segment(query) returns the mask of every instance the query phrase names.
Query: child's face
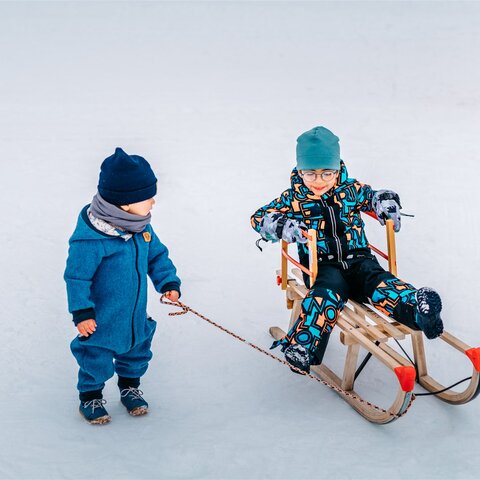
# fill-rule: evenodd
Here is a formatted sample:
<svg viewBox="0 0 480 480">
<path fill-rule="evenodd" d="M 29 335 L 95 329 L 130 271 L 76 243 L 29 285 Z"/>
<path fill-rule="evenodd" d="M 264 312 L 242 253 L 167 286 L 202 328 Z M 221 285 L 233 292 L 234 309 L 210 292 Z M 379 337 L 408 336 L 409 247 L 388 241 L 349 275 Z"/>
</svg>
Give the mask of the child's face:
<svg viewBox="0 0 480 480">
<path fill-rule="evenodd" d="M 152 208 L 155 203 L 154 197 L 140 202 L 120 206 L 121 209 L 135 215 L 144 216 L 148 215 Z"/>
<path fill-rule="evenodd" d="M 321 169 L 315 170 L 301 170 L 299 173 L 308 189 L 312 191 L 314 194 L 319 196 L 326 192 L 335 186 L 338 178 L 339 172 L 335 170 Z"/>
</svg>

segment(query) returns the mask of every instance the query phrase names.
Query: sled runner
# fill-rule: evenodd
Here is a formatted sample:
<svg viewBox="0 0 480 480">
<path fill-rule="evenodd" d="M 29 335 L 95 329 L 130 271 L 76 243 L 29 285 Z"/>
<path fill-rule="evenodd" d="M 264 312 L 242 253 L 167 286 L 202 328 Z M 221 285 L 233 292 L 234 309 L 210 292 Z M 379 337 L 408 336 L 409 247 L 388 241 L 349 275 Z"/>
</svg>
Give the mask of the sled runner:
<svg viewBox="0 0 480 480">
<path fill-rule="evenodd" d="M 475 398 L 479 394 L 480 348 L 473 348 L 446 331 L 439 338 L 450 346 L 467 356 L 473 365 L 473 372 L 467 387 L 461 392 L 454 391 L 453 386 L 445 387 L 428 374 L 423 333 L 391 320 L 372 306 L 349 300 L 341 313 L 336 325 L 340 330 L 340 342 L 347 347 L 343 372 L 340 377 L 324 364 L 310 367 L 313 373 L 332 386 L 334 390 L 362 416 L 373 423 L 384 424 L 391 422 L 405 414 L 415 397 L 413 389 L 416 382 L 443 401 L 453 404 L 464 404 Z M 287 308 L 292 310 L 288 331 L 297 319 L 301 311 L 301 304 L 309 290 L 302 282 L 302 271 L 310 277 L 310 285 L 314 284 L 317 272 L 316 230 L 309 230 L 307 235 L 309 255 L 309 269 L 307 269 L 288 254 L 288 242 L 282 241 L 282 253 L 281 268 L 277 273 L 277 282 L 286 293 Z M 355 380 L 371 357 L 375 358 L 395 374 L 399 384 L 397 395 L 389 409 L 383 409 L 363 399 L 354 389 Z M 396 263 L 395 238 L 392 220 L 386 220 L 388 255 L 370 245 L 372 251 L 388 260 L 390 273 L 396 275 Z M 414 359 L 412 360 L 401 346 L 399 341 L 404 340 L 410 335 Z M 284 337 L 286 332 L 278 327 L 270 327 L 270 334 L 277 340 Z M 365 358 L 357 368 L 361 347 L 368 353 Z M 292 269 L 293 278 L 288 272 L 288 262 L 295 264 L 296 268 Z M 398 343 L 403 353 L 392 348 L 392 342 Z"/>
</svg>

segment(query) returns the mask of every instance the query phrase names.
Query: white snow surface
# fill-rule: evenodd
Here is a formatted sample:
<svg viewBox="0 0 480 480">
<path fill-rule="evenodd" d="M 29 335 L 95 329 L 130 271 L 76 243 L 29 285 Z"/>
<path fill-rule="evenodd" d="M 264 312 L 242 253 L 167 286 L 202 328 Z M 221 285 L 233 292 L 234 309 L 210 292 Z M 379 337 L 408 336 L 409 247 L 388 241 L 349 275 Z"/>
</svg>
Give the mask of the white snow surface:
<svg viewBox="0 0 480 480">
<path fill-rule="evenodd" d="M 130 418 L 120 404 L 114 378 L 104 389 L 113 423 L 103 427 L 89 426 L 78 414 L 75 361 L 68 347 L 76 332 L 67 310 L 63 277 L 68 241 L 80 210 L 95 195 L 100 163 L 118 147 L 147 158 L 159 176 L 159 190 L 152 225 L 169 249 L 183 281 L 183 302 L 264 349 L 270 347 L 269 325 L 287 326 L 289 314 L 274 275 L 279 263 L 279 247 L 273 244 L 258 252 L 249 216 L 288 187 L 290 170 L 294 165 L 296 136 L 316 125 L 326 125 L 341 138 L 342 155 L 352 176 L 377 188 L 392 188 L 400 194 L 405 212 L 416 214 L 414 219 L 404 217 L 402 231 L 397 235 L 399 276 L 418 286 L 430 286 L 442 294 L 446 328 L 473 346 L 480 344 L 480 324 L 478 316 L 479 220 L 478 202 L 480 103 L 480 4 L 476 2 L 253 2 L 171 3 L 141 2 L 1 2 L 0 7 L 0 121 L 1 203 L 4 221 L 0 250 L 2 314 L 0 361 L 0 479 L 291 479 L 295 478 L 328 479 L 471 479 L 480 477 L 479 400 L 464 406 L 451 406 L 431 397 L 418 398 L 405 417 L 385 427 L 367 423 L 330 389 L 297 374 L 192 315 L 169 317 L 152 287 L 148 311 L 158 322 L 153 359 L 141 385 L 152 411 L 143 418 Z M 470 362 L 437 340 L 427 344 L 431 375 L 451 383 L 470 374 Z M 372 361 L 359 379 L 358 391 L 384 406 L 391 404 L 397 382 L 387 370 Z M 339 370 L 345 350 L 334 335 L 325 362 Z M 384 246 L 384 230 L 368 219 L 367 232 L 372 243 Z"/>
</svg>

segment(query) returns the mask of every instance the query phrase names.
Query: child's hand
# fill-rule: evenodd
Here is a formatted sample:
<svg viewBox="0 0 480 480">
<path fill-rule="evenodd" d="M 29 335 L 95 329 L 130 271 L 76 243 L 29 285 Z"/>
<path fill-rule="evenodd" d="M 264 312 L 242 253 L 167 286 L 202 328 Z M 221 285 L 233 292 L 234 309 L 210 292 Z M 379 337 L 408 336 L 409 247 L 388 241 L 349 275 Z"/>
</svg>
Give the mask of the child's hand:
<svg viewBox="0 0 480 480">
<path fill-rule="evenodd" d="M 299 242 L 297 243 L 306 243 L 307 239 L 300 230 L 308 228 L 302 222 L 294 219 L 290 219 L 280 212 L 268 212 L 263 218 L 260 224 L 260 228 L 259 233 L 265 241 L 278 242 L 281 238 L 289 243 Z"/>
<path fill-rule="evenodd" d="M 390 190 L 379 190 L 374 195 L 372 201 L 372 205 L 379 222 L 383 227 L 386 219 L 392 219 L 394 223 L 394 231 L 397 232 L 401 229 L 401 218 L 400 214 L 401 206 L 398 194 Z"/>
<path fill-rule="evenodd" d="M 307 228 L 305 224 L 296 220 L 292 219 L 288 219 L 283 227 L 282 234 L 282 239 L 290 243 L 295 243 L 293 242 L 302 243 L 307 243 L 307 238 L 303 235 L 301 229 L 306 230 Z"/>
<path fill-rule="evenodd" d="M 172 290 L 164 293 L 165 297 L 169 300 L 173 302 L 177 302 L 179 298 L 179 292 L 174 290 Z"/>
<path fill-rule="evenodd" d="M 88 336 L 96 331 L 96 323 L 94 319 L 88 319 L 81 322 L 77 325 L 77 328 L 79 332 L 82 336 L 88 337 Z"/>
</svg>

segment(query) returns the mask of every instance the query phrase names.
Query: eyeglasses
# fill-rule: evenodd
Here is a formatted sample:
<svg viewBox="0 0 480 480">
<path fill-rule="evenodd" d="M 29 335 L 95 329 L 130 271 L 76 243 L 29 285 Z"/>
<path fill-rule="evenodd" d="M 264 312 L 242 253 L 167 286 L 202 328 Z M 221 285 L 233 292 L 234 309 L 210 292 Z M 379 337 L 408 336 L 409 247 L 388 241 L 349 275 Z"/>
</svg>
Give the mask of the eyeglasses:
<svg viewBox="0 0 480 480">
<path fill-rule="evenodd" d="M 319 176 L 323 181 L 327 182 L 333 180 L 336 174 L 337 174 L 337 170 L 326 170 L 320 173 L 316 173 L 313 171 L 306 171 L 300 172 L 300 176 L 304 179 L 309 182 L 314 182 Z"/>
</svg>

